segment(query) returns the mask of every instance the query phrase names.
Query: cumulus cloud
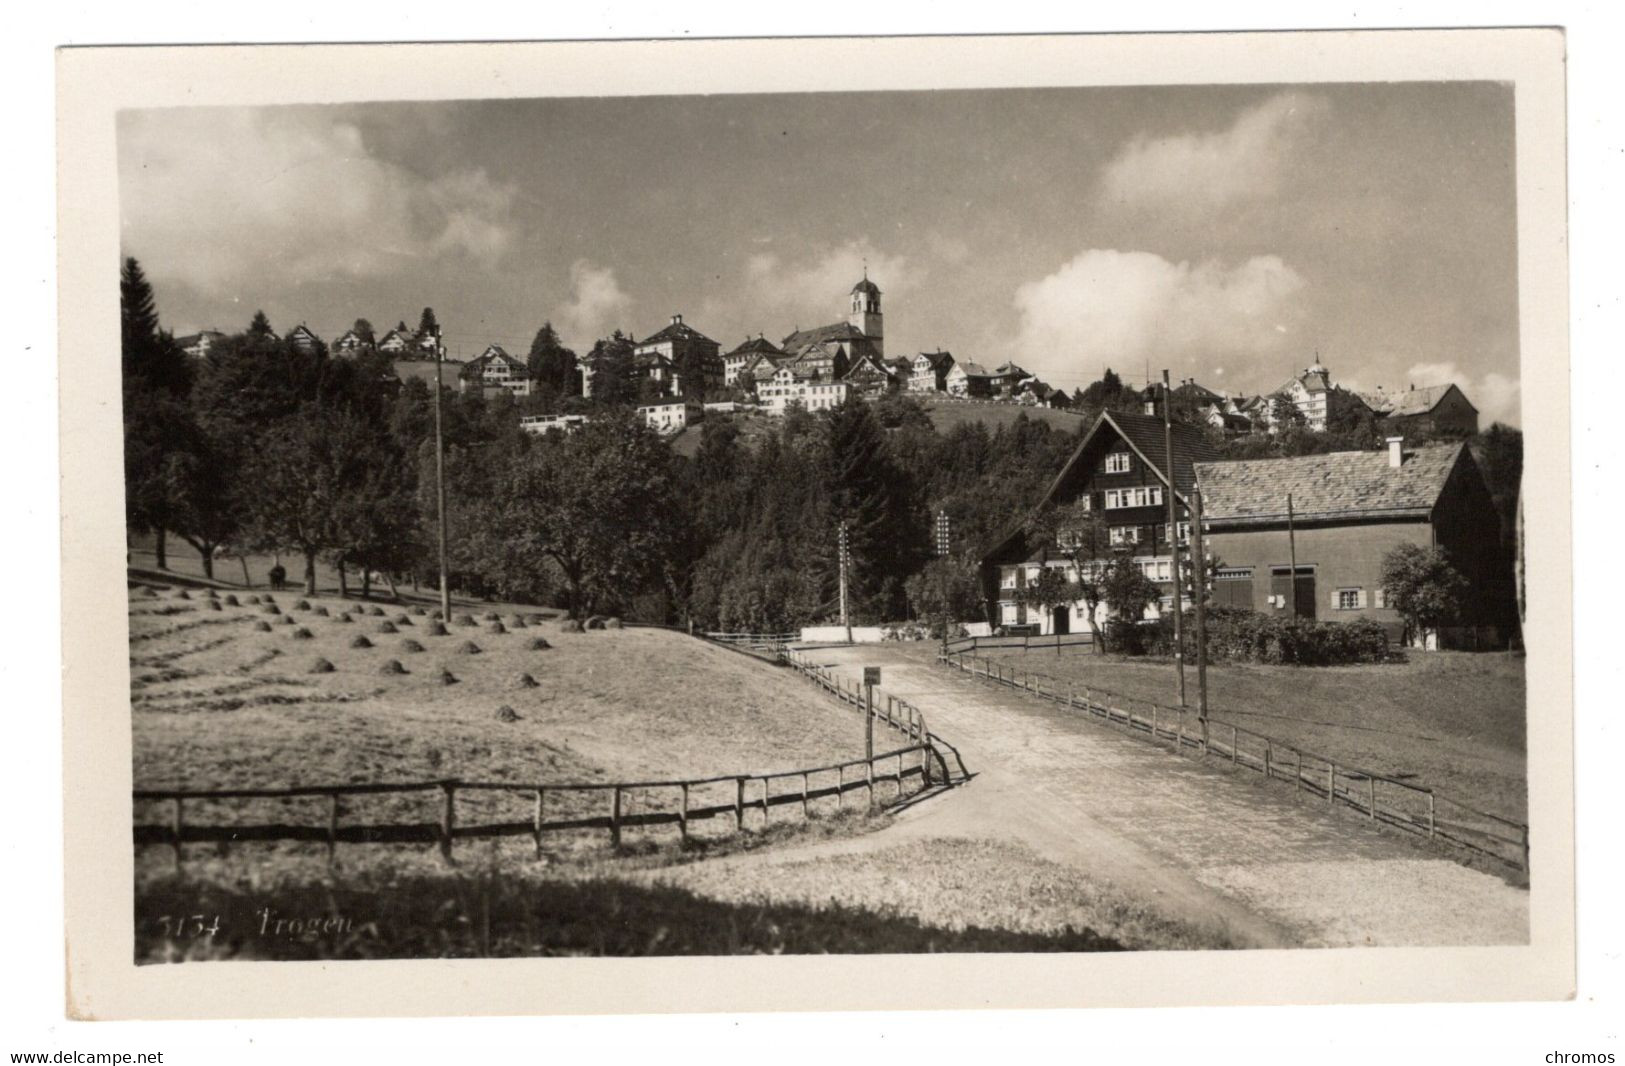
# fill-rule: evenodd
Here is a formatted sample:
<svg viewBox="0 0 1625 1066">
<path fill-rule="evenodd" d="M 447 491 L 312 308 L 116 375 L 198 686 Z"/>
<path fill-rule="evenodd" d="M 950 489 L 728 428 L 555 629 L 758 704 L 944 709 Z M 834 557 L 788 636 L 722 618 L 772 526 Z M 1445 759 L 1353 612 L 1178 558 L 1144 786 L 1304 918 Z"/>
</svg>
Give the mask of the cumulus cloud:
<svg viewBox="0 0 1625 1066">
<path fill-rule="evenodd" d="M 515 188 L 492 181 L 482 169 L 467 169 L 429 178 L 371 154 L 359 128 L 330 110 L 300 108 L 195 108 L 124 113 L 119 124 L 119 176 L 124 249 L 141 259 L 152 276 L 179 281 L 211 295 L 232 294 L 243 286 L 380 275 L 406 262 L 426 257 L 463 257 L 477 265 L 494 266 L 510 244 Z"/>
<path fill-rule="evenodd" d="M 745 328 L 788 331 L 792 325 L 807 328 L 844 319 L 848 311 L 847 299 L 853 285 L 863 277 L 866 263 L 869 276 L 888 297 L 918 288 L 921 275 L 905 257 L 888 254 L 865 240 L 859 240 L 787 261 L 774 253 L 758 253 L 747 258 L 737 292 L 730 293 L 726 301 L 708 301 L 704 310 L 707 319 L 720 316 L 737 317 L 741 308 L 747 309 L 751 320 Z"/>
<path fill-rule="evenodd" d="M 598 266 L 582 258 L 570 266 L 570 297 L 555 310 L 554 321 L 566 343 L 587 351 L 595 340 L 627 326 L 633 301 L 621 288 L 613 268 Z"/>
<path fill-rule="evenodd" d="M 1065 385 L 1096 378 L 1105 364 L 1123 370 L 1150 364 L 1179 373 L 1208 376 L 1224 365 L 1257 363 L 1295 349 L 1293 335 L 1303 316 L 1300 297 L 1306 282 L 1291 266 L 1275 255 L 1256 256 L 1233 266 L 1216 261 L 1174 263 L 1147 251 L 1086 250 L 1047 277 L 1021 285 L 1014 296 L 1019 322 L 1011 356 L 1033 373 Z"/>
<path fill-rule="evenodd" d="M 1406 371 L 1406 385 L 1422 387 L 1455 383 L 1479 411 L 1481 428 L 1498 421 L 1513 425 L 1519 424 L 1521 409 L 1521 379 L 1493 371 L 1478 375 L 1465 371 L 1454 361 L 1416 363 Z"/>
<path fill-rule="evenodd" d="M 1230 127 L 1219 132 L 1182 134 L 1155 138 L 1135 137 L 1106 164 L 1100 180 L 1100 197 L 1108 205 L 1121 208 L 1206 212 L 1242 201 L 1268 198 L 1280 190 L 1289 155 L 1328 106 L 1322 98 L 1298 92 L 1282 92 L 1241 113 Z"/>
</svg>

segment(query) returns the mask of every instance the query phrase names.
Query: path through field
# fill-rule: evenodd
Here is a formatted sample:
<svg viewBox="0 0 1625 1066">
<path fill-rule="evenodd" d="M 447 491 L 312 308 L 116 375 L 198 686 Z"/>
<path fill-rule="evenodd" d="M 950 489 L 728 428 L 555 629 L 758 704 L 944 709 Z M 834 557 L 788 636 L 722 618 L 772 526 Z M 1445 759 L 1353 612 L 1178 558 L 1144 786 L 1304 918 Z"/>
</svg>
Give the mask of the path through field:
<svg viewBox="0 0 1625 1066">
<path fill-rule="evenodd" d="M 1239 944 L 1266 947 L 1305 946 L 1514 944 L 1528 942 L 1527 892 L 1446 858 L 1427 844 L 1375 829 L 1286 788 L 1228 770 L 1223 763 L 1186 756 L 1055 707 L 918 661 L 883 645 L 813 651 L 813 658 L 857 679 L 864 664 L 884 667 L 883 690 L 921 706 L 933 730 L 957 746 L 974 778 L 969 784 L 903 812 L 895 826 L 867 837 L 738 860 L 764 863 L 890 847 L 904 841 L 949 837 L 1018 840 L 1050 859 L 1079 868 L 1192 923 L 1223 926 Z"/>
</svg>

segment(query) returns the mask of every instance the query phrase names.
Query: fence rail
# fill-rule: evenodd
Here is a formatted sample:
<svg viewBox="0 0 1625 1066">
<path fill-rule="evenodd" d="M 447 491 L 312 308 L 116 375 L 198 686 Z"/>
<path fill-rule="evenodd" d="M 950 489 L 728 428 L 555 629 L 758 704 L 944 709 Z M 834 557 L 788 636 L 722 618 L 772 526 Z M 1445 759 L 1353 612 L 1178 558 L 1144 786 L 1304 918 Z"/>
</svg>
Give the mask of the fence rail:
<svg viewBox="0 0 1625 1066">
<path fill-rule="evenodd" d="M 1085 631 L 1070 634 L 983 636 L 967 636 L 951 639 L 947 644 L 948 651 L 953 654 L 984 649 L 1018 649 L 1022 650 L 1092 646 L 1094 642 L 1092 633 Z"/>
<path fill-rule="evenodd" d="M 1529 832 L 1528 825 L 1468 806 L 1433 789 L 1339 760 L 1209 715 L 1204 723 L 1191 708 L 1181 708 L 1009 667 L 989 659 L 951 650 L 937 655 L 939 662 L 991 683 L 1006 686 L 1172 744 L 1175 751 L 1215 755 L 1270 778 L 1289 780 L 1299 789 L 1360 811 L 1371 819 L 1470 851 L 1529 873 Z"/>
<path fill-rule="evenodd" d="M 933 780 L 931 744 L 924 740 L 865 758 L 791 770 L 682 779 L 618 782 L 551 782 L 527 783 L 450 780 L 267 788 L 134 790 L 135 802 L 170 804 L 168 824 L 137 823 L 133 828 L 136 845 L 170 845 L 180 866 L 185 844 L 261 841 L 307 841 L 327 844 L 331 861 L 339 843 L 438 843 L 445 858 L 452 859 L 456 840 L 531 835 L 540 855 L 546 834 L 564 831 L 607 831 L 611 845 L 619 846 L 625 829 L 675 825 L 686 842 L 693 822 L 730 816 L 735 832 L 743 830 L 747 812 L 761 811 L 765 825 L 774 807 L 799 806 L 803 817 L 811 817 L 813 801 L 834 797 L 839 808 L 849 792 L 864 788 L 870 806 L 878 805 L 877 784 L 894 784 L 893 802 L 903 799 L 914 778 L 929 788 Z M 189 807 L 246 799 L 326 799 L 328 817 L 324 823 L 190 823 L 185 816 Z M 346 797 L 438 793 L 441 799 L 439 820 L 340 825 L 342 802 Z M 462 825 L 457 821 L 457 795 L 480 792 L 510 793 L 530 798 L 533 812 L 530 819 Z M 607 794 L 606 810 L 600 815 L 546 818 L 547 799 L 586 792 Z M 646 800 L 650 792 L 669 792 L 677 807 L 630 813 L 628 803 L 635 794 Z M 693 805 L 694 790 L 733 783 L 731 801 Z M 774 784 L 790 782 L 775 793 Z M 826 782 L 813 783 L 822 774 Z"/>
</svg>

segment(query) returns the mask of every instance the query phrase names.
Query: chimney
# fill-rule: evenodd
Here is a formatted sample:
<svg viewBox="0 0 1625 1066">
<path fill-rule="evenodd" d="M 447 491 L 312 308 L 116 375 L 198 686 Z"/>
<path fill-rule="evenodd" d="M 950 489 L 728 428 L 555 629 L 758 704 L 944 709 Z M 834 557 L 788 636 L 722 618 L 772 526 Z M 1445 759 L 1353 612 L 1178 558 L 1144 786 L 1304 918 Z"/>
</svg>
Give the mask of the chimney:
<svg viewBox="0 0 1625 1066">
<path fill-rule="evenodd" d="M 673 314 L 671 321 L 671 325 L 682 325 L 683 320 L 681 314 Z"/>
<path fill-rule="evenodd" d="M 1399 469 L 1403 464 L 1403 448 L 1404 438 L 1400 436 L 1386 437 L 1386 443 L 1388 447 L 1388 458 L 1390 468 Z"/>
</svg>

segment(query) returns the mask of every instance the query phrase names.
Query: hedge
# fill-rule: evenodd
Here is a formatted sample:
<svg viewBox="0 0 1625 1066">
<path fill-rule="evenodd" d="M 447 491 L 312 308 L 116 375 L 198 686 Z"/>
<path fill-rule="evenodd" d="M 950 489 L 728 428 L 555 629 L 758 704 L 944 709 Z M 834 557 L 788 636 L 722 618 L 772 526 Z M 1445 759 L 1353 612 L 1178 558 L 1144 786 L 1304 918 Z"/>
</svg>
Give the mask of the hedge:
<svg viewBox="0 0 1625 1066">
<path fill-rule="evenodd" d="M 1246 662 L 1318 666 L 1387 661 L 1391 655 L 1388 634 L 1382 625 L 1367 618 L 1343 623 L 1275 616 L 1244 609 L 1211 607 L 1206 610 L 1207 650 L 1209 662 Z M 1150 624 L 1114 633 L 1114 649 L 1127 654 L 1173 655 L 1174 648 L 1172 616 Z M 1188 611 L 1185 620 L 1184 642 L 1186 658 L 1195 658 L 1195 619 Z"/>
</svg>

